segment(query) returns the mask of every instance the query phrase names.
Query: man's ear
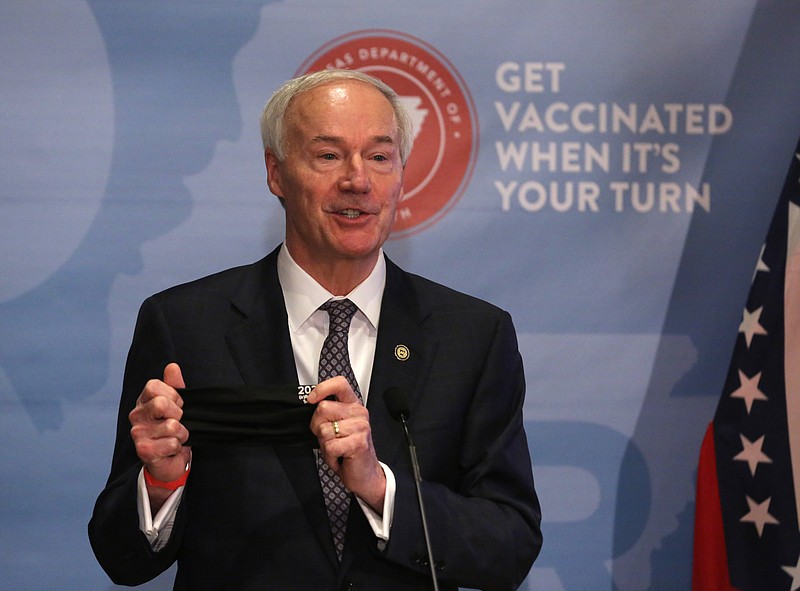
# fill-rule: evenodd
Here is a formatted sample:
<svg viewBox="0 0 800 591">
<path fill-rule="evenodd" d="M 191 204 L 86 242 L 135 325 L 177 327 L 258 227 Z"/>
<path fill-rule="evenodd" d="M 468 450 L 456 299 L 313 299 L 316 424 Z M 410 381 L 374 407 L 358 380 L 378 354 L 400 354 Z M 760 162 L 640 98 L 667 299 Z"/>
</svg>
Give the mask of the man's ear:
<svg viewBox="0 0 800 591">
<path fill-rule="evenodd" d="M 265 150 L 265 161 L 267 176 L 267 185 L 271 192 L 283 201 L 283 192 L 281 188 L 280 162 L 274 153 L 269 150 Z"/>
</svg>

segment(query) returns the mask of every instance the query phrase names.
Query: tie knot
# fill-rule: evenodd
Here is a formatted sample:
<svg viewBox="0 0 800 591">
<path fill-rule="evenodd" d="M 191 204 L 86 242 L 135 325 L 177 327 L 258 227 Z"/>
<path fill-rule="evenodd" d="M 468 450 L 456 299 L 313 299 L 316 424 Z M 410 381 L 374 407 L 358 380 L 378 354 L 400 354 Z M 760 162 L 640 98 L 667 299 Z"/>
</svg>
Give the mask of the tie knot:
<svg viewBox="0 0 800 591">
<path fill-rule="evenodd" d="M 348 299 L 343 299 L 339 300 L 330 300 L 321 306 L 320 309 L 327 311 L 330 321 L 330 326 L 329 331 L 349 331 L 350 324 L 353 316 L 358 309 L 356 305 Z"/>
</svg>

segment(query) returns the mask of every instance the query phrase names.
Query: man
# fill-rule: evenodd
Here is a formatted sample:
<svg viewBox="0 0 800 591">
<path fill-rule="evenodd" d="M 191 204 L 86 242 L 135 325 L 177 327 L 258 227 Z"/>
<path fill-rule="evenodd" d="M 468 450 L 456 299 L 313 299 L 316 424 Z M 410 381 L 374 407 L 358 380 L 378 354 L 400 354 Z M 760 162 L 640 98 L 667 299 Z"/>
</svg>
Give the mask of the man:
<svg viewBox="0 0 800 591">
<path fill-rule="evenodd" d="M 116 583 L 134 585 L 152 579 L 178 560 L 175 589 L 382 589 L 427 589 L 431 584 L 415 489 L 403 433 L 381 400 L 388 387 L 400 386 L 408 393 L 411 429 L 419 452 L 423 494 L 440 588 L 514 589 L 523 581 L 541 546 L 540 515 L 522 421 L 525 379 L 510 316 L 494 306 L 404 272 L 385 258 L 382 250 L 402 195 L 403 168 L 411 146 L 410 122 L 395 93 L 380 81 L 356 71 L 331 70 L 289 81 L 272 97 L 262 116 L 268 186 L 285 207 L 286 241 L 263 260 L 159 293 L 143 303 L 126 367 L 112 470 L 88 528 L 97 560 Z M 347 370 L 318 384 L 307 400 L 316 406 L 309 425 L 320 451 L 297 445 L 185 445 L 191 433 L 180 422 L 184 401 L 178 388 L 217 386 L 314 384 L 323 373 L 334 315 L 327 301 L 357 306 L 346 334 Z M 343 514 L 326 507 L 327 470 L 353 494 Z M 345 514 L 344 540 L 337 547 L 332 521 Z"/>
</svg>

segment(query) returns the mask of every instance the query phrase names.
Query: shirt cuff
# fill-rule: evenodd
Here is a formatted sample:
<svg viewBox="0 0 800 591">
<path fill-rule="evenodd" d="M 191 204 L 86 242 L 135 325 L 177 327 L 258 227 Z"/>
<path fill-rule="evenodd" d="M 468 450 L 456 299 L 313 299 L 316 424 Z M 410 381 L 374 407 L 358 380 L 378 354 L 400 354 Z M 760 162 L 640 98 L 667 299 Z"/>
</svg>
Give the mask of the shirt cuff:
<svg viewBox="0 0 800 591">
<path fill-rule="evenodd" d="M 386 489 L 384 498 L 383 511 L 382 516 L 376 512 L 357 496 L 356 498 L 362 510 L 376 537 L 385 542 L 380 545 L 385 547 L 385 543 L 389 540 L 389 536 L 392 523 L 396 491 L 396 481 L 392 471 L 388 466 L 381 462 L 379 463 L 384 472 L 386 479 Z"/>
<path fill-rule="evenodd" d="M 166 546 L 171 536 L 174 521 L 183 491 L 185 487 L 181 485 L 169 496 L 157 514 L 153 517 L 144 476 L 144 467 L 139 472 L 138 481 L 137 505 L 139 520 L 139 528 L 144 533 L 150 544 L 153 551 L 158 552 Z"/>
</svg>

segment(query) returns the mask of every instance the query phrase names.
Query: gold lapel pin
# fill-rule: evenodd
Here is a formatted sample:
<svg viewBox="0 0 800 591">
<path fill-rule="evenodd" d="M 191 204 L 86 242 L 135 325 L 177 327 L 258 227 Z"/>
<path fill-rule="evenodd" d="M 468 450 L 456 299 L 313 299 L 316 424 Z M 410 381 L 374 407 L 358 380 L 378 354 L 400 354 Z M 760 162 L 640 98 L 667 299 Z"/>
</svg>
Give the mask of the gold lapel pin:
<svg viewBox="0 0 800 591">
<path fill-rule="evenodd" d="M 402 344 L 398 344 L 394 349 L 396 359 L 400 361 L 407 361 L 410 356 L 410 351 L 407 346 Z"/>
</svg>

